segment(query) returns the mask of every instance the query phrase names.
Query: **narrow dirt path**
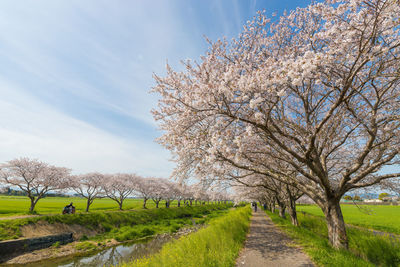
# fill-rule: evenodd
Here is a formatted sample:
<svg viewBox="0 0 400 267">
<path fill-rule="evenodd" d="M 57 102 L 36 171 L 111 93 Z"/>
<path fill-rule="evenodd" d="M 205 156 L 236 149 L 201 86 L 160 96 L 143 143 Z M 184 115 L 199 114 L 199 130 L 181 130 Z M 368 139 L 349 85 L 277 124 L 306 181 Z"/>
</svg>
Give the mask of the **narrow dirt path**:
<svg viewBox="0 0 400 267">
<path fill-rule="evenodd" d="M 245 245 L 238 258 L 236 266 L 239 267 L 265 267 L 280 266 L 284 267 L 289 266 L 294 266 L 309 267 L 314 266 L 308 256 L 299 249 L 289 244 L 293 241 L 279 230 L 266 215 L 261 209 L 257 212 L 253 212 L 253 216 L 251 220 L 250 229 Z"/>
</svg>

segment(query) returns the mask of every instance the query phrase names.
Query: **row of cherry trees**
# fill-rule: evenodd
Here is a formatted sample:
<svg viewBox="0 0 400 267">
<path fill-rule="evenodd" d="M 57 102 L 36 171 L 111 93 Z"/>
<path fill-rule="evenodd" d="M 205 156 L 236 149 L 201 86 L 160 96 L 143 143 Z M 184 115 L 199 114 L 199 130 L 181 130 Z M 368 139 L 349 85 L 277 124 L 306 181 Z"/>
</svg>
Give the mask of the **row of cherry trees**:
<svg viewBox="0 0 400 267">
<path fill-rule="evenodd" d="M 279 215 L 283 218 L 287 217 L 285 214 L 287 210 L 293 225 L 298 226 L 296 207 L 296 201 L 305 194 L 295 186 L 292 186 L 288 183 L 284 183 L 266 176 L 257 174 L 243 178 L 238 181 L 235 181 L 230 184 L 235 188 L 236 196 L 237 201 L 258 202 L 261 204 L 265 204 L 267 209 L 274 213 L 277 204 L 279 208 Z"/>
<path fill-rule="evenodd" d="M 0 183 L 10 186 L 13 186 L 26 193 L 31 202 L 29 211 L 33 212 L 38 201 L 46 195 L 46 193 L 59 191 L 62 192 L 73 191 L 80 196 L 87 199 L 86 211 L 88 212 L 91 205 L 95 199 L 107 197 L 115 201 L 122 210 L 124 200 L 129 197 L 138 197 L 143 198 L 143 208 L 146 208 L 146 204 L 148 200 L 152 199 L 158 208 L 161 200 L 165 200 L 168 208 L 172 200 L 177 200 L 178 206 L 180 206 L 182 201 L 187 201 L 191 206 L 193 201 L 227 201 L 229 197 L 224 191 L 214 190 L 207 190 L 202 186 L 181 184 L 172 182 L 166 179 L 150 177 L 145 178 L 134 174 L 119 173 L 115 174 L 104 174 L 96 172 L 78 175 L 70 175 L 70 169 L 54 166 L 38 160 L 26 158 L 21 158 L 9 161 L 0 166 Z"/>
<path fill-rule="evenodd" d="M 184 71 L 175 71 L 168 65 L 166 77 L 154 76 L 157 84 L 152 90 L 160 95 L 159 107 L 152 112 L 165 133 L 158 141 L 172 152 L 178 164 L 174 174 L 184 179 L 193 176 L 206 182 L 230 182 L 266 192 L 266 197 L 274 198 L 274 194 L 285 194 L 286 189 L 294 188 L 309 196 L 324 212 L 328 229 L 329 240 L 335 248 L 348 248 L 348 239 L 339 201 L 346 192 L 378 184 L 388 179 L 398 181 L 400 173 L 396 168 L 385 168 L 390 165 L 400 166 L 400 5 L 398 0 L 327 0 L 314 2 L 305 8 L 299 8 L 277 19 L 269 19 L 262 12 L 246 25 L 239 37 L 229 42 L 225 39 L 210 43 L 209 51 L 200 58 L 200 62 L 186 61 Z"/>
</svg>

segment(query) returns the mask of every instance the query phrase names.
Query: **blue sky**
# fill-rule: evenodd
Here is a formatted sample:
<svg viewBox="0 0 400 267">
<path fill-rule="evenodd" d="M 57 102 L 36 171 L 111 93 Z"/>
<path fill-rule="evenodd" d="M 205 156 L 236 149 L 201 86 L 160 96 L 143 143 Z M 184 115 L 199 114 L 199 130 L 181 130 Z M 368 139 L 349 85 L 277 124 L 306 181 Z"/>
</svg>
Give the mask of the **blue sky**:
<svg viewBox="0 0 400 267">
<path fill-rule="evenodd" d="M 152 1 L 92 0 L 28 0 L 24 1 L 2 0 L 0 4 L 0 162 L 23 156 L 40 159 L 49 163 L 71 168 L 77 173 L 94 171 L 109 172 L 135 172 L 144 176 L 169 176 L 174 166 L 170 160 L 170 154 L 153 140 L 161 134 L 149 111 L 157 104 L 157 96 L 148 93 L 154 84 L 152 73 L 163 74 L 167 60 L 174 68 L 179 68 L 179 61 L 183 59 L 196 59 L 206 51 L 207 47 L 204 36 L 214 40 L 225 36 L 229 38 L 237 36 L 245 22 L 253 17 L 257 10 L 265 9 L 268 14 L 307 5 L 311 1 L 267 0 L 156 0 Z"/>
</svg>

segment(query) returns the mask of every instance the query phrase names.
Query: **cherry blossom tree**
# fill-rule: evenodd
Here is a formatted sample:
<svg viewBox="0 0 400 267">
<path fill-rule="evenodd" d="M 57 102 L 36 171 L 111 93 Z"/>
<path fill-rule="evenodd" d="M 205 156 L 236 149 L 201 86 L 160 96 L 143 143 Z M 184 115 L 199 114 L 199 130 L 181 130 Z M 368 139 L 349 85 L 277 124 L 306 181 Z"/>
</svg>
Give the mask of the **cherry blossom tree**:
<svg viewBox="0 0 400 267">
<path fill-rule="evenodd" d="M 156 205 L 156 208 L 159 208 L 159 204 L 161 200 L 163 200 L 165 196 L 166 196 L 168 191 L 168 187 L 165 179 L 157 178 L 148 178 L 148 187 L 150 191 L 150 196 L 153 201 Z"/>
<path fill-rule="evenodd" d="M 166 202 L 165 204 L 167 209 L 168 208 L 169 208 L 172 201 L 176 199 L 180 199 L 182 194 L 178 187 L 176 183 L 171 182 L 167 180 L 166 180 L 162 183 L 164 183 L 165 189 L 163 193 L 163 198 Z"/>
<path fill-rule="evenodd" d="M 165 78 L 154 76 L 157 83 L 153 90 L 161 95 L 158 109 L 153 112 L 165 133 L 158 141 L 172 151 L 179 165 L 175 172 L 185 178 L 190 173 L 200 177 L 207 173 L 207 177 L 225 177 L 226 170 L 239 169 L 244 175 L 261 174 L 285 183 L 288 176 L 282 175 L 281 170 L 267 162 L 280 162 L 297 174 L 290 177 L 292 185 L 305 193 L 320 206 L 326 217 L 330 242 L 336 248 L 348 248 L 348 241 L 343 216 L 339 203 L 342 196 L 350 190 L 374 185 L 386 179 L 400 177 L 400 173 L 383 174 L 381 170 L 387 165 L 399 164 L 400 142 L 400 75 L 398 67 L 400 63 L 400 6 L 397 0 L 329 0 L 322 3 L 314 3 L 305 8 L 299 8 L 273 22 L 261 13 L 245 26 L 243 33 L 231 42 L 220 40 L 210 45 L 210 49 L 200 62 L 185 61 L 186 72 L 175 72 L 167 65 L 167 74 Z"/>
<path fill-rule="evenodd" d="M 141 178 L 139 179 L 138 179 L 136 184 L 135 186 L 135 190 L 142 199 L 143 197 L 143 209 L 146 209 L 147 200 L 149 200 L 150 199 L 152 195 L 153 187 L 149 186 L 151 185 L 149 180 L 152 178 Z"/>
<path fill-rule="evenodd" d="M 29 212 L 33 212 L 38 201 L 45 196 L 45 194 L 51 191 L 62 189 L 66 187 L 66 181 L 69 175 L 70 170 L 66 168 L 53 166 L 35 159 L 23 158 L 15 159 L 1 165 L 0 176 L 6 184 L 17 187 L 21 190 L 26 193 L 31 202 Z"/>
<path fill-rule="evenodd" d="M 195 206 L 199 200 L 200 201 L 201 201 L 204 195 L 204 191 L 205 191 L 201 183 L 197 184 L 195 184 L 191 185 L 191 193 L 193 201 L 195 201 Z"/>
<path fill-rule="evenodd" d="M 187 185 L 183 183 L 179 183 L 176 185 L 176 189 L 178 193 L 176 197 L 177 202 L 177 206 L 180 207 L 181 205 L 181 201 L 183 200 L 184 202 L 187 197 L 187 194 L 188 190 L 189 190 Z"/>
<path fill-rule="evenodd" d="M 80 196 L 87 199 L 87 203 L 85 211 L 89 213 L 90 206 L 96 198 L 102 198 L 106 195 L 103 189 L 103 185 L 106 183 L 106 179 L 108 177 L 100 173 L 94 172 L 85 174 L 72 176 L 69 183 L 69 188 L 76 192 Z"/>
<path fill-rule="evenodd" d="M 253 200 L 259 201 L 261 203 L 266 203 L 271 211 L 274 212 L 275 208 L 275 202 L 279 207 L 279 213 L 280 217 L 285 218 L 285 211 L 288 210 L 292 224 L 298 227 L 298 222 L 296 208 L 296 200 L 305 194 L 300 190 L 294 187 L 289 184 L 291 180 L 282 178 L 285 182 L 268 177 L 264 175 L 256 174 L 255 175 L 245 176 L 239 179 L 236 175 L 232 186 L 239 186 L 241 196 L 247 189 Z"/>
<path fill-rule="evenodd" d="M 124 200 L 134 192 L 135 186 L 137 182 L 138 178 L 135 174 L 123 174 L 119 173 L 117 174 L 109 175 L 102 186 L 104 192 L 106 196 L 113 200 L 117 202 L 120 210 L 122 210 Z"/>
</svg>

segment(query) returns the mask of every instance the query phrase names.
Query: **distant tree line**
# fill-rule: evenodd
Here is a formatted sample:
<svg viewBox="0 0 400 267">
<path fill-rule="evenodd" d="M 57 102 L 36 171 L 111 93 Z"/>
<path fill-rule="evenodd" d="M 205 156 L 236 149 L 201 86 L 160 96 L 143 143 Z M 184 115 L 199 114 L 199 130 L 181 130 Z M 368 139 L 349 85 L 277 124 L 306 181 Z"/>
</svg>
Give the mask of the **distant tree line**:
<svg viewBox="0 0 400 267">
<path fill-rule="evenodd" d="M 19 158 L 7 162 L 0 165 L 0 183 L 4 184 L 6 189 L 3 194 L 12 195 L 27 196 L 30 200 L 29 212 L 33 212 L 38 201 L 47 196 L 66 196 L 65 191 L 74 191 L 76 196 L 87 198 L 86 213 L 96 198 L 109 198 L 113 200 L 117 203 L 120 210 L 122 210 L 124 200 L 129 197 L 138 197 L 143 199 L 143 208 L 146 208 L 146 204 L 148 200 L 152 200 L 158 209 L 160 201 L 165 200 L 167 209 L 172 201 L 177 200 L 178 208 L 182 202 L 188 205 L 192 205 L 192 203 L 215 201 L 219 203 L 228 201 L 232 198 L 224 191 L 216 187 L 211 188 L 201 184 L 191 185 L 175 183 L 166 179 L 153 177 L 142 177 L 135 174 L 126 173 L 106 174 L 95 172 L 77 175 L 71 175 L 68 168 L 54 166 L 35 159 L 23 158 Z M 11 187 L 19 188 L 17 190 L 11 188 Z"/>
<path fill-rule="evenodd" d="M 0 191 L 0 195 L 15 196 L 27 196 L 28 194 L 24 191 L 13 189 L 10 187 L 5 187 L 1 190 Z M 70 196 L 62 193 L 47 193 L 42 197 L 68 197 Z M 34 196 L 37 196 L 35 193 Z"/>
</svg>

